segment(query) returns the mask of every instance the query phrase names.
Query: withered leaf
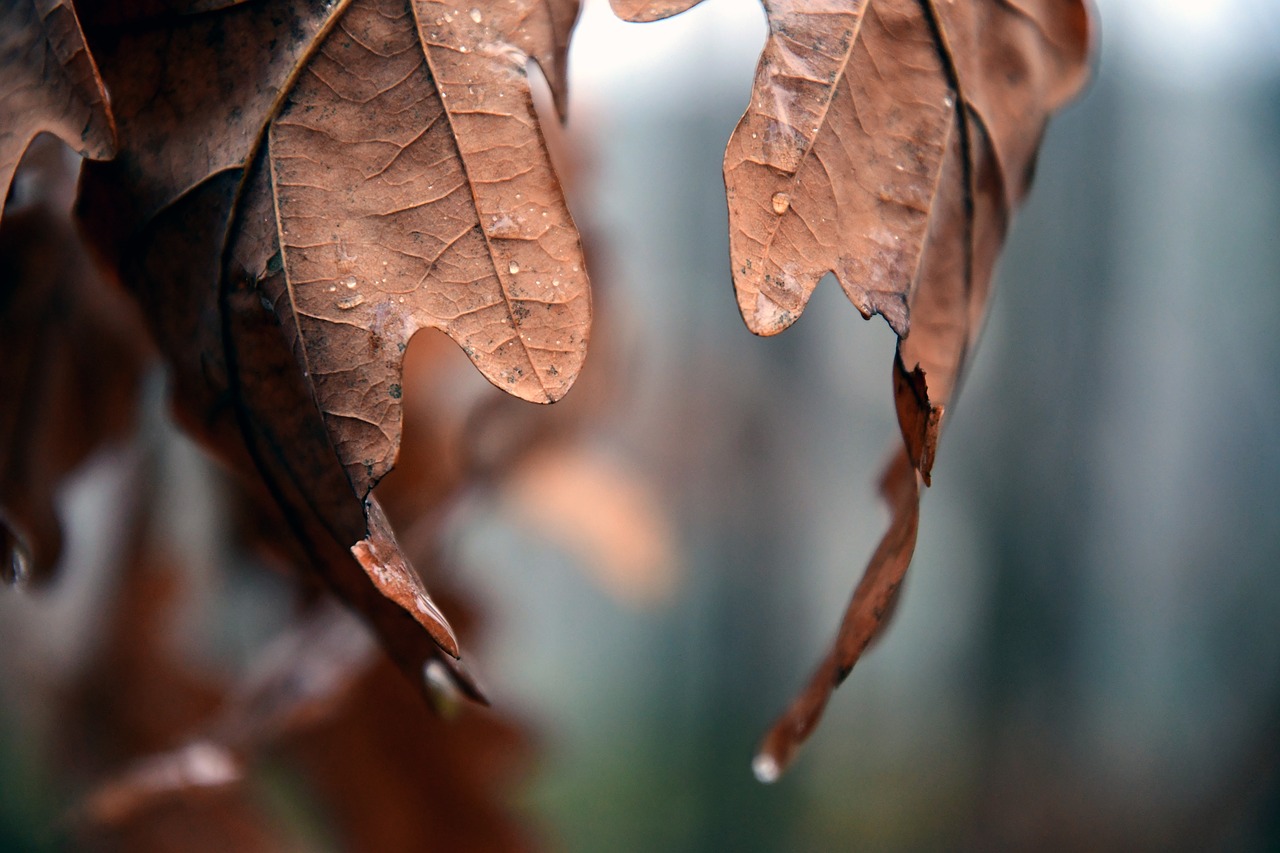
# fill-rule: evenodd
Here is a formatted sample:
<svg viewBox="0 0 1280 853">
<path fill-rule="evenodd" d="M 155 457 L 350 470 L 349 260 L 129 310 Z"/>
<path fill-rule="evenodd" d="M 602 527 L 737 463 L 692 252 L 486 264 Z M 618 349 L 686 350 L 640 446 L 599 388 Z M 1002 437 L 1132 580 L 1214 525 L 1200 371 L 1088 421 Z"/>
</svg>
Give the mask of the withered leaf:
<svg viewBox="0 0 1280 853">
<path fill-rule="evenodd" d="M 960 4 L 933 0 L 763 0 L 770 27 L 748 108 L 727 146 L 724 171 L 729 204 L 731 259 L 739 309 L 752 332 L 773 335 L 797 321 L 819 280 L 830 271 L 863 316 L 883 315 L 900 339 L 894 367 L 895 401 L 908 463 L 928 485 L 943 419 L 981 325 L 991 278 L 1012 210 L 1027 190 L 1047 117 L 1079 91 L 1087 77 L 1088 14 L 1081 0 L 977 0 Z M 851 668 L 882 621 L 866 618 L 864 587 L 892 575 L 894 589 L 910 558 L 914 535 L 888 548 L 905 514 L 894 497 L 894 521 L 856 592 L 838 642 L 812 684 L 767 738 L 756 768 L 774 778 L 816 722 L 835 683 Z M 654 20 L 696 4 L 666 0 L 613 0 L 614 11 L 631 20 Z M 914 505 L 919 491 L 897 488 L 891 473 L 887 488 Z"/>
<path fill-rule="evenodd" d="M 446 330 L 493 383 L 525 399 L 548 403 L 562 396 L 578 372 L 585 349 L 589 302 L 580 244 L 537 129 L 519 42 L 538 35 L 554 46 L 550 8 L 540 3 L 491 3 L 464 13 L 444 4 L 418 2 L 411 11 L 402 2 L 354 2 L 302 72 L 279 116 L 271 122 L 268 152 L 284 273 L 304 360 L 337 448 L 359 493 L 364 495 L 392 466 L 399 438 L 401 357 L 411 333 L 428 326 Z"/>
<path fill-rule="evenodd" d="M 908 452 L 927 484 L 945 411 L 961 380 L 967 357 L 981 330 L 994 269 L 1015 207 L 1029 189 L 1036 154 L 1048 117 L 1078 93 L 1088 78 L 1089 17 L 1084 3 L 1073 0 L 1026 0 L 1016 3 L 934 4 L 939 32 L 963 109 L 953 118 L 956 126 L 929 224 L 929 234 L 910 305 L 913 334 L 900 340 L 894 369 L 897 410 Z"/>
<path fill-rule="evenodd" d="M 93 59 L 89 53 L 74 9 L 69 0 L 11 0 L 0 5 L 0 68 L 4 71 L 0 84 L 0 205 L 8 190 L 23 153 L 37 133 L 53 133 L 84 156 L 101 159 L 115 154 L 114 128 L 109 103 Z"/>
<path fill-rule="evenodd" d="M 132 20 L 119 8 L 85 23 L 119 116 L 120 157 L 87 170 L 79 206 L 102 250 L 114 255 L 175 369 L 175 399 L 184 421 L 245 473 L 255 472 L 306 556 L 344 599 L 366 615 L 401 668 L 417 681 L 435 654 L 408 629 L 415 619 L 453 656 L 457 641 L 397 547 L 369 492 L 394 462 L 401 434 L 400 367 L 410 335 L 424 326 L 445 330 L 498 387 L 543 403 L 563 395 L 580 367 L 589 319 L 589 299 L 578 239 L 541 140 L 525 74 L 529 56 L 539 60 L 563 103 L 563 53 L 578 9 L 574 0 L 485 3 L 465 11 L 427 0 L 352 0 L 332 4 L 278 1 L 235 5 L 205 14 Z M 448 667 L 465 692 L 477 694 L 465 671 L 450 660 Z"/>
<path fill-rule="evenodd" d="M 22 199 L 12 198 L 8 214 L 0 225 L 0 402 L 0 577 L 38 583 L 49 578 L 63 549 L 61 532 L 54 499 L 63 482 L 96 449 L 124 438 L 133 425 L 139 384 L 152 355 L 137 312 L 127 297 L 103 277 L 73 226 L 69 208 L 76 173 L 59 142 L 47 136 L 31 146 L 18 171 L 25 189 Z"/>
</svg>

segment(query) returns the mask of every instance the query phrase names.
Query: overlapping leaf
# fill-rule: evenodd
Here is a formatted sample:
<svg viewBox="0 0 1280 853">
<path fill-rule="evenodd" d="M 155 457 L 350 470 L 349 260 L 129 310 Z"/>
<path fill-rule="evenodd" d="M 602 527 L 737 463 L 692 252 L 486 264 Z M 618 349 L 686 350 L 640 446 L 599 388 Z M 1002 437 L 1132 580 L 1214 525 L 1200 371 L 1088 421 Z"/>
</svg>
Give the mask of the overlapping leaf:
<svg viewBox="0 0 1280 853">
<path fill-rule="evenodd" d="M 770 26 L 749 106 L 729 143 L 725 160 L 733 273 L 739 308 L 751 331 L 773 335 L 797 321 L 819 280 L 831 272 L 862 315 L 882 314 L 900 338 L 894 368 L 894 392 L 906 455 L 886 469 L 883 490 L 893 506 L 894 520 L 867 568 L 831 654 L 767 739 L 756 765 L 761 777 L 774 778 L 817 722 L 833 687 L 844 678 L 882 622 L 914 547 L 914 534 L 904 535 L 903 519 L 914 518 L 919 491 L 914 478 L 929 482 L 938 436 L 984 314 L 989 283 L 1012 209 L 1025 194 L 1047 117 L 1078 91 L 1085 79 L 1089 20 L 1081 0 L 977 0 L 963 4 L 930 0 L 763 0 Z M 630 20 L 654 20 L 697 5 L 687 0 L 613 0 L 614 11 Z"/>
<path fill-rule="evenodd" d="M 46 136 L 30 148 L 18 172 L 22 192 L 12 194 L 0 231 L 0 406 L 0 578 L 37 583 L 49 579 L 62 551 L 62 533 L 54 501 L 66 478 L 93 452 L 126 436 L 134 422 L 138 385 L 151 356 L 137 311 L 128 298 L 106 280 L 74 228 L 70 213 L 76 170 L 66 159 L 62 144 Z"/>
<path fill-rule="evenodd" d="M 78 19 L 69 0 L 10 0 L 0 5 L 0 111 L 0 206 L 7 192 L 22 155 L 36 134 L 47 132 L 57 136 L 86 157 L 100 159 L 112 156 L 115 150 L 114 127 L 108 100 L 92 57 L 87 50 Z"/>
<path fill-rule="evenodd" d="M 432 0 L 274 1 L 238 4 L 200 14 L 129 17 L 127 6 L 105 3 L 85 15 L 86 29 L 113 98 L 119 125 L 121 156 L 87 170 L 80 206 L 85 221 L 105 252 L 114 255 L 175 369 L 175 397 L 186 424 L 260 482 L 309 561 L 320 566 L 332 586 L 372 621 L 401 667 L 418 679 L 435 652 L 407 627 L 416 619 L 453 656 L 457 641 L 399 550 L 369 491 L 394 463 L 401 427 L 399 368 L 410 336 L 422 327 L 440 328 L 456 340 L 489 379 L 519 396 L 544 402 L 561 397 L 579 370 L 586 343 L 590 299 L 578 239 L 544 150 L 528 90 L 526 62 L 536 57 L 563 104 L 563 61 L 576 0 L 517 0 L 460 10 Z M 474 693 L 465 673 L 449 662 L 464 689 Z"/>
</svg>

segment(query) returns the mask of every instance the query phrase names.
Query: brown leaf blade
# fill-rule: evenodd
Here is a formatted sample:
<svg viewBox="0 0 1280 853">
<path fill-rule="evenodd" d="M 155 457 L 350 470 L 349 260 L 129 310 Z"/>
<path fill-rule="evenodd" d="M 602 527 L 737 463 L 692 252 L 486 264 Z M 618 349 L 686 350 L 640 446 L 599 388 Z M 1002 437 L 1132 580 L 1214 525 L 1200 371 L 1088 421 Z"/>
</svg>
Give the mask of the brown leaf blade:
<svg viewBox="0 0 1280 853">
<path fill-rule="evenodd" d="M 916 291 L 911 302 L 912 333 L 898 342 L 894 365 L 894 390 L 895 406 L 907 455 L 928 486 L 945 410 L 958 383 L 967 355 L 978 331 L 987 293 L 986 282 L 976 283 L 972 274 L 971 232 L 963 131 L 958 115 L 950 139 Z"/>
<path fill-rule="evenodd" d="M 758 67 L 750 105 L 729 142 L 723 167 L 730 208 L 730 245 L 737 301 L 744 320 L 753 333 L 772 336 L 798 320 L 821 277 L 831 271 L 862 315 L 882 314 L 901 337 L 908 332 L 908 301 L 924 245 L 956 102 L 934 34 L 917 0 L 765 0 L 770 31 Z M 615 9 L 631 20 L 655 20 L 693 5 L 615 1 Z"/>
<path fill-rule="evenodd" d="M 739 308 L 749 328 L 757 334 L 776 334 L 798 319 L 820 278 L 830 270 L 863 316 L 881 313 L 900 336 L 907 333 L 907 301 L 923 246 L 955 101 L 930 31 L 915 0 L 882 0 L 865 4 L 774 0 L 767 4 L 771 32 L 758 68 L 751 104 L 732 137 L 725 158 L 725 177 L 731 212 L 731 252 Z"/>
<path fill-rule="evenodd" d="M 590 301 L 577 236 L 543 148 L 527 87 L 525 65 L 533 56 L 562 95 L 564 49 L 579 6 L 572 0 L 530 0 L 458 10 L 422 0 L 344 0 L 331 4 L 273 0 L 215 8 L 170 2 L 179 15 L 129 18 L 130 9 L 116 4 L 88 28 L 120 115 L 121 158 L 90 169 L 81 194 L 82 215 L 104 251 L 115 258 L 175 369 L 175 395 L 182 420 L 247 477 L 258 501 L 277 510 L 289 555 L 316 568 L 335 592 L 369 621 L 402 671 L 423 690 L 427 671 L 444 671 L 463 693 L 483 702 L 478 686 L 457 660 L 457 639 L 397 545 L 369 492 L 395 461 L 401 428 L 399 368 L 409 337 L 420 328 L 442 328 L 471 351 L 496 385 L 544 402 L 562 395 L 572 381 L 584 352 Z"/>
<path fill-rule="evenodd" d="M 489 381 L 522 398 L 547 403 L 562 397 L 582 366 L 591 306 L 580 244 L 542 142 L 523 70 L 527 57 L 514 46 L 525 16 L 546 6 L 539 4 L 496 5 L 470 15 L 436 3 L 357 0 L 302 72 L 279 117 L 271 122 L 269 156 L 285 273 L 306 367 L 340 455 L 359 494 L 363 496 L 394 464 L 400 436 L 402 358 L 410 337 L 420 328 L 440 328 L 458 342 Z"/>
<path fill-rule="evenodd" d="M 561 121 L 566 120 L 568 111 L 568 53 L 571 35 L 579 17 L 581 7 L 580 0 L 539 0 L 528 12 L 523 25 L 515 27 L 512 37 L 516 45 L 523 53 L 536 61 L 546 78 Z M 510 23 L 505 29 L 511 30 Z"/>
<path fill-rule="evenodd" d="M 108 99 L 93 59 L 86 46 L 80 24 L 69 0 L 13 0 L 0 5 L 0 66 L 5 72 L 0 84 L 0 205 L 8 190 L 23 153 L 37 133 L 53 133 L 85 157 L 107 159 L 115 154 L 114 125 Z"/>
<path fill-rule="evenodd" d="M 730 140 L 725 159 L 733 272 L 740 312 L 753 333 L 771 335 L 796 322 L 821 276 L 831 271 L 862 315 L 882 314 L 900 338 L 893 368 L 894 398 L 905 451 L 882 483 L 894 509 L 893 521 L 856 592 L 837 642 L 809 686 L 770 733 L 756 762 L 757 776 L 773 780 L 815 726 L 832 691 L 875 633 L 882 614 L 910 560 L 918 514 L 916 473 L 928 485 L 939 437 L 982 323 L 994 267 L 1014 208 L 1026 194 L 1048 116 L 1081 90 L 1088 76 L 1089 16 L 1082 0 L 978 0 L 962 3 L 927 0 L 763 0 L 770 26 L 748 110 Z M 655 20 L 694 4 L 659 0 L 614 0 L 614 10 L 631 20 Z"/>
<path fill-rule="evenodd" d="M 900 340 L 894 368 L 895 403 L 906 448 L 928 485 L 946 410 L 958 390 L 969 355 L 980 334 L 995 266 L 1014 210 L 1029 188 L 1037 150 L 1050 113 L 1078 94 L 1088 76 L 1089 19 L 1083 3 L 1030 1 L 1020 3 L 930 4 L 963 104 L 940 185 L 911 309 L 912 334 Z"/>
</svg>

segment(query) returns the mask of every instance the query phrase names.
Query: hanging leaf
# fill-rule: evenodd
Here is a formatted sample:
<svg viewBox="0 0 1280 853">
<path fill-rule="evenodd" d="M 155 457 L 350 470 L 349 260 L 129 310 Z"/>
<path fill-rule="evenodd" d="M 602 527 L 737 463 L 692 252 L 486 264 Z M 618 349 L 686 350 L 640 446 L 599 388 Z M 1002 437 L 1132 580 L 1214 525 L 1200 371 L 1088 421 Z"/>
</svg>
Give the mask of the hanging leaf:
<svg viewBox="0 0 1280 853">
<path fill-rule="evenodd" d="M 524 399 L 550 403 L 563 395 L 577 373 L 585 351 L 589 303 L 581 247 L 537 128 L 524 70 L 528 55 L 517 46 L 542 32 L 546 45 L 555 44 L 549 8 L 539 3 L 487 4 L 464 13 L 444 4 L 417 3 L 412 17 L 405 4 L 361 2 L 353 4 L 299 76 L 279 116 L 271 121 L 268 160 L 288 298 L 276 306 L 297 325 L 303 358 L 331 434 L 358 493 L 365 494 L 392 466 L 399 440 L 402 355 L 411 334 L 422 327 L 439 327 L 455 339 L 489 380 Z"/>
<path fill-rule="evenodd" d="M 487 377 L 518 396 L 546 403 L 564 394 L 578 372 L 586 344 L 590 300 L 578 239 L 544 149 L 528 89 L 526 63 L 537 58 L 563 105 L 565 46 L 578 9 L 574 0 L 526 0 L 461 10 L 428 0 L 353 0 L 329 3 L 276 0 L 205 11 L 206 4 L 131 16 L 127 5 L 105 5 L 85 19 L 119 118 L 120 156 L 87 170 L 80 201 L 82 217 L 103 252 L 115 259 L 175 370 L 174 394 L 180 419 L 249 477 L 261 477 L 262 503 L 275 503 L 298 548 L 337 592 L 372 622 L 399 665 L 419 683 L 434 654 L 406 624 L 422 625 L 450 656 L 458 655 L 456 639 L 399 548 L 369 492 L 394 463 L 401 432 L 401 362 L 410 337 L 420 328 L 438 327 L 458 342 Z M 447 667 L 466 693 L 479 696 L 467 673 L 451 660 Z"/>
<path fill-rule="evenodd" d="M 1081 0 L 977 0 L 965 4 L 931 0 L 764 0 L 770 30 L 758 67 L 750 105 L 728 143 L 724 171 L 729 206 L 731 259 L 738 306 L 748 327 L 757 334 L 774 335 L 798 320 L 821 277 L 831 272 L 863 316 L 883 315 L 900 339 L 894 366 L 894 397 L 909 469 L 895 461 L 884 484 L 894 518 L 849 607 L 836 644 L 805 691 L 767 737 L 755 767 L 760 778 L 775 779 L 819 719 L 832 688 L 845 677 L 876 632 L 909 561 L 915 538 L 916 475 L 929 484 L 939 433 L 981 325 L 993 269 L 1013 210 L 1028 188 L 1047 117 L 1078 92 L 1087 77 L 1088 15 Z M 664 0 L 612 0 L 615 12 L 629 20 L 656 20 L 697 4 Z"/>
</svg>

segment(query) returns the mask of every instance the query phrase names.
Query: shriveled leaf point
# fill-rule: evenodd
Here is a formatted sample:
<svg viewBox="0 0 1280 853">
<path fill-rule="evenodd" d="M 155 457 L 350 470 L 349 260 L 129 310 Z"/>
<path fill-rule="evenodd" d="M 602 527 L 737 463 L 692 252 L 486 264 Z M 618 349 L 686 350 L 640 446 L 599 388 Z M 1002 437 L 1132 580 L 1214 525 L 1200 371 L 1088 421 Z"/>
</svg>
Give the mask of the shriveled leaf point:
<svg viewBox="0 0 1280 853">
<path fill-rule="evenodd" d="M 817 726 L 833 691 L 845 679 L 892 611 L 892 606 L 914 550 L 918 530 L 920 486 L 917 474 L 903 451 L 899 451 L 886 467 L 881 480 L 881 493 L 891 511 L 890 523 L 868 564 L 850 602 L 834 643 L 804 689 L 775 723 L 760 746 L 753 766 L 760 781 L 774 781 L 790 764 L 799 748 Z"/>
<path fill-rule="evenodd" d="M 429 595 L 418 575 L 408 562 L 394 538 L 389 522 L 377 501 L 371 498 L 368 502 L 369 536 L 352 546 L 351 551 L 381 594 L 398 604 L 425 628 L 439 647 L 455 659 L 460 653 L 456 635 L 443 614 Z"/>
</svg>

